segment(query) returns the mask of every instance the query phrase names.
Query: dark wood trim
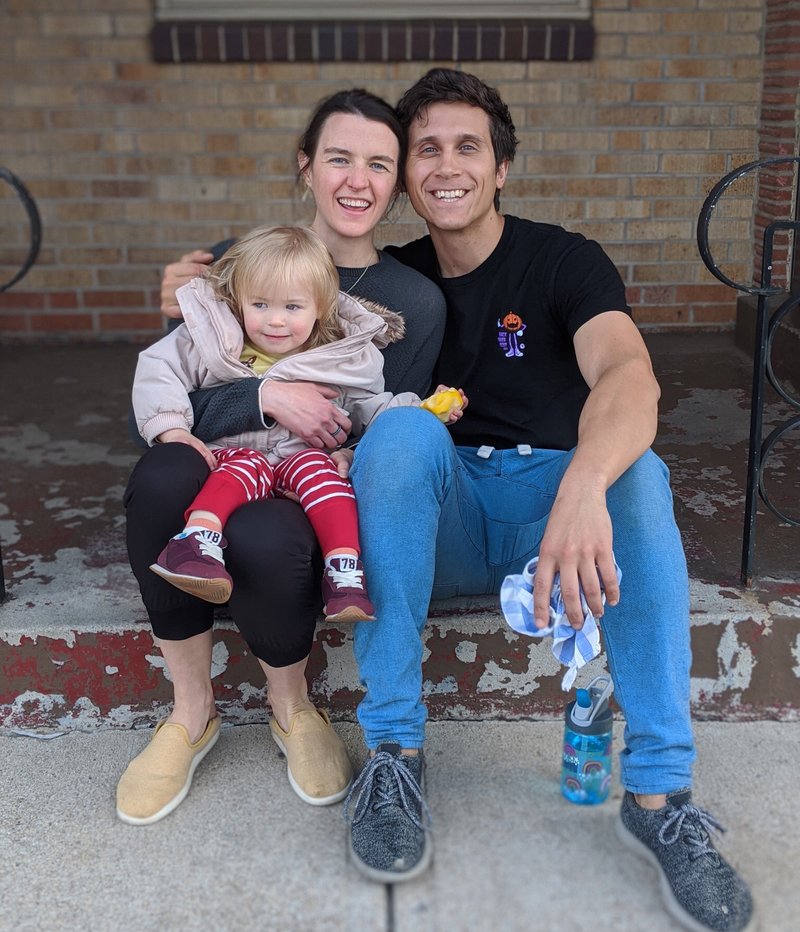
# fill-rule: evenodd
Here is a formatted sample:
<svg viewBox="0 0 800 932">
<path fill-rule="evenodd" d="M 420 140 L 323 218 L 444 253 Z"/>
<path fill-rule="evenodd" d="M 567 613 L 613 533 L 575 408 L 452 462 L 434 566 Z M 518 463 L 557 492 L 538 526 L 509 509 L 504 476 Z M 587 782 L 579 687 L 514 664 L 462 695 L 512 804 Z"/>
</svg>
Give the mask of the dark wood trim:
<svg viewBox="0 0 800 932">
<path fill-rule="evenodd" d="M 592 59 L 594 47 L 594 30 L 591 22 L 564 20 L 483 20 L 335 21 L 207 22 L 159 22 L 151 30 L 153 60 L 160 63 L 207 62 L 298 62 L 501 61 L 575 61 Z"/>
</svg>

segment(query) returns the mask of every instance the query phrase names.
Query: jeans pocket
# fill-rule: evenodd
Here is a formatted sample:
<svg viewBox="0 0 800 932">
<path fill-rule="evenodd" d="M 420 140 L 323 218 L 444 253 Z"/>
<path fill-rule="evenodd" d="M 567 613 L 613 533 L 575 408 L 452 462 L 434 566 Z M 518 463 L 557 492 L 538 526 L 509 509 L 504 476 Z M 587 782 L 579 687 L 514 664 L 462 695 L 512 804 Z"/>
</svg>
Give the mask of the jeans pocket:
<svg viewBox="0 0 800 932">
<path fill-rule="evenodd" d="M 455 583 L 435 583 L 432 588 L 431 599 L 433 601 L 455 598 L 462 595 L 462 586 Z"/>
<path fill-rule="evenodd" d="M 514 568 L 529 558 L 539 545 L 549 516 L 549 510 L 541 517 L 525 523 L 499 520 L 489 517 L 467 501 L 461 501 L 460 506 L 464 530 L 474 547 L 484 555 L 486 564 L 494 568 L 509 566 Z"/>
</svg>

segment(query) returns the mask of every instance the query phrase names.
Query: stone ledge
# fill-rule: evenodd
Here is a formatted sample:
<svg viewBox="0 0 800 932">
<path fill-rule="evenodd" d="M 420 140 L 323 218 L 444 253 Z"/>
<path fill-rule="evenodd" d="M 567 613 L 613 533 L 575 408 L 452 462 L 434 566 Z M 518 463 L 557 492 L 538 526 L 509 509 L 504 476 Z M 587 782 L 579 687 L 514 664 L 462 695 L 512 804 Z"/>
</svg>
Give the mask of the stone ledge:
<svg viewBox="0 0 800 932">
<path fill-rule="evenodd" d="M 75 597 L 60 599 L 52 593 L 37 606 L 14 599 L 3 604 L 0 617 L 0 727 L 7 731 L 39 729 L 85 730 L 97 727 L 144 727 L 166 714 L 171 693 L 167 670 L 143 616 L 121 625 L 113 620 L 130 615 L 135 592 L 103 593 L 92 603 L 91 588 L 84 599 L 84 625 L 76 626 Z M 696 580 L 692 582 L 693 708 L 697 718 L 744 720 L 759 718 L 800 719 L 800 678 L 780 675 L 780 657 L 794 654 L 800 666 L 800 585 L 784 581 L 758 593 L 723 589 Z M 424 693 L 431 719 L 470 720 L 544 718 L 560 716 L 566 699 L 560 687 L 562 670 L 553 657 L 548 643 L 518 636 L 506 626 L 494 598 L 482 597 L 433 603 L 424 635 Z M 231 621 L 223 615 L 218 622 L 213 659 L 214 686 L 220 710 L 228 720 L 239 723 L 264 722 L 267 717 L 262 673 Z M 352 628 L 319 624 L 308 669 L 312 697 L 338 720 L 352 720 L 361 694 L 352 648 Z M 603 655 L 580 672 L 580 683 L 606 668 Z"/>
</svg>

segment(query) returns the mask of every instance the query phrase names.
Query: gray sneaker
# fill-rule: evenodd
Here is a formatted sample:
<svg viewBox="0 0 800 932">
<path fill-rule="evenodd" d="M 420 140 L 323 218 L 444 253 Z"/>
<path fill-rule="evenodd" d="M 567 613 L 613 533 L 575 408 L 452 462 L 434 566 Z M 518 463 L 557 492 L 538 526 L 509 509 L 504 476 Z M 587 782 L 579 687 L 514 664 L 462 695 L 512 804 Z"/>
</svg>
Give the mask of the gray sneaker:
<svg viewBox="0 0 800 932">
<path fill-rule="evenodd" d="M 345 801 L 344 818 L 350 821 L 349 839 L 351 856 L 357 869 L 372 880 L 387 883 L 397 883 L 413 879 L 423 873 L 429 866 L 432 856 L 432 846 L 429 831 L 431 818 L 424 796 L 424 757 L 421 749 L 417 756 L 402 755 L 397 743 L 384 743 L 378 746 L 374 757 L 368 758 Z"/>
<path fill-rule="evenodd" d="M 746 884 L 714 848 L 710 835 L 711 830 L 724 831 L 721 825 L 708 813 L 693 806 L 689 789 L 669 794 L 666 807 L 656 810 L 647 810 L 639 807 L 630 791 L 625 793 L 616 832 L 625 845 L 659 869 L 661 891 L 667 910 L 684 928 L 698 932 L 740 932 L 755 929 L 752 898 Z"/>
</svg>

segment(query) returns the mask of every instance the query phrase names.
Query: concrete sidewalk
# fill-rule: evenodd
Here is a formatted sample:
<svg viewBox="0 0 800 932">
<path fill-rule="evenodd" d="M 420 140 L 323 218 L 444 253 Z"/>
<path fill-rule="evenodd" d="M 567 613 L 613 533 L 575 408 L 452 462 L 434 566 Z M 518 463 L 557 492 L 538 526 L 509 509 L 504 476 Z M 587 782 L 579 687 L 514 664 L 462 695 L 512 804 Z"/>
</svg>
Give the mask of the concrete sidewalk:
<svg viewBox="0 0 800 932">
<path fill-rule="evenodd" d="M 434 722 L 428 727 L 429 799 L 434 819 L 435 860 L 427 877 L 392 889 L 363 880 L 345 860 L 345 829 L 339 806 L 319 810 L 302 803 L 287 786 L 284 764 L 263 725 L 225 727 L 219 743 L 198 771 L 190 795 L 174 814 L 153 826 L 135 829 L 115 819 L 113 789 L 127 762 L 146 743 L 150 732 L 110 730 L 70 733 L 48 740 L 16 736 L 0 737 L 0 779 L 5 790 L 0 819 L 0 928 L 19 932 L 184 932 L 218 930 L 401 932 L 562 930 L 566 932 L 665 932 L 677 928 L 661 907 L 654 871 L 621 846 L 613 832 L 621 792 L 616 782 L 612 800 L 595 808 L 574 807 L 561 798 L 558 788 L 561 724 L 554 722 Z M 800 813 L 795 802 L 796 761 L 800 758 L 800 723 L 699 723 L 695 798 L 731 830 L 720 847 L 750 881 L 759 911 L 761 932 L 789 932 L 798 928 L 800 905 L 797 865 L 800 860 Z M 356 725 L 338 724 L 356 762 L 363 754 Z M 618 747 L 623 723 L 617 722 L 615 743 Z"/>
</svg>

